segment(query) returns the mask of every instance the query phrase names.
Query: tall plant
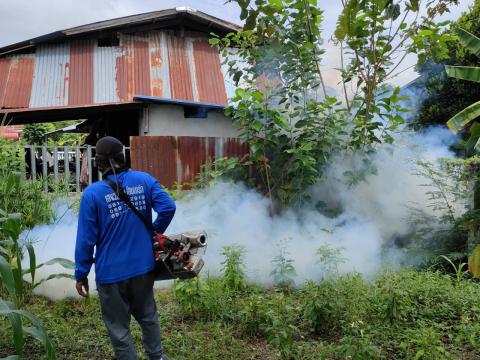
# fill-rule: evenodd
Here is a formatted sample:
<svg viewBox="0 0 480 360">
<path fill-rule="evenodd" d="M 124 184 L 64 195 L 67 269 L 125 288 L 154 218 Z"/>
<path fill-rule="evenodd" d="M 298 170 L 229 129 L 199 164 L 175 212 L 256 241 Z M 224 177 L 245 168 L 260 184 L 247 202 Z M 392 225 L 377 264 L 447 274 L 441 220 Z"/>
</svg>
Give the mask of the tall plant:
<svg viewBox="0 0 480 360">
<path fill-rule="evenodd" d="M 435 26 L 433 19 L 447 10 L 446 5 L 456 0 L 430 0 L 424 21 L 408 23 L 405 19 L 397 21 L 402 4 L 407 7 L 407 13 L 420 14 L 423 9 L 417 1 L 394 3 L 388 0 L 343 1 L 344 8 L 335 36 L 342 51 L 342 76 L 345 99 L 343 104 L 330 94 L 321 69 L 321 58 L 324 53 L 320 31 L 323 15 L 315 0 L 230 0 L 241 7 L 241 19 L 246 21 L 243 30 L 221 38 L 213 37 L 211 45 L 219 45 L 229 72 L 238 87 L 227 111 L 233 118 L 240 131 L 240 138 L 250 146 L 250 160 L 243 165 L 254 165 L 262 190 L 283 207 L 307 200 L 306 188 L 322 179 L 322 167 L 329 159 L 331 154 L 346 150 L 369 152 L 377 143 L 394 141 L 391 134 L 403 120 L 399 89 L 386 86 L 409 51 L 421 52 L 426 41 L 445 42 L 445 36 L 437 36 L 439 26 Z M 393 61 L 401 53 L 398 62 Z"/>
<path fill-rule="evenodd" d="M 390 135 L 403 121 L 402 112 L 407 111 L 400 106 L 399 89 L 386 85 L 409 68 L 403 65 L 409 53 L 416 53 L 422 63 L 428 55 L 440 61 L 447 57 L 447 43 L 455 37 L 441 31 L 447 23 L 436 23 L 435 19 L 449 10 L 449 5 L 456 4 L 457 0 L 434 0 L 430 1 L 412 0 L 342 0 L 343 10 L 338 20 L 334 37 L 340 49 L 344 98 L 348 109 L 354 112 L 353 118 L 352 145 L 357 148 L 363 148 L 381 140 L 389 142 L 394 141 Z"/>
<path fill-rule="evenodd" d="M 452 117 L 447 123 L 448 127 L 455 133 L 459 132 L 466 127 L 470 125 L 470 136 L 466 144 L 467 150 L 472 149 L 471 153 L 480 154 L 480 125 L 477 121 L 480 116 L 480 101 L 477 101 Z M 469 246 L 471 249 L 477 245 L 473 255 L 469 258 L 469 268 L 475 276 L 480 277 L 480 265 L 475 261 L 477 253 L 480 253 L 480 235 L 478 222 L 480 207 L 480 183 L 478 180 L 478 169 L 477 167 L 476 181 L 474 182 L 473 209 L 471 213 L 476 221 L 470 223 Z M 458 79 L 476 82 L 480 82 L 480 67 L 468 66 L 446 66 L 446 71 L 448 76 Z M 466 30 L 458 28 L 456 30 L 460 43 L 473 54 L 480 58 L 480 39 Z"/>
</svg>

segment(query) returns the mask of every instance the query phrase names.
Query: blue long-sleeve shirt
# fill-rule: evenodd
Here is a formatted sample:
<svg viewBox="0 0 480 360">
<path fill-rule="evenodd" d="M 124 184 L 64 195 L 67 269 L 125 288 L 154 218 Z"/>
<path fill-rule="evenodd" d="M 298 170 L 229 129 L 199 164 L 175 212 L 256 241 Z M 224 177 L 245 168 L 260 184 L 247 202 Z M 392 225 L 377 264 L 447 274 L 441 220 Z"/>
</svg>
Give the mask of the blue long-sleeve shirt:
<svg viewBox="0 0 480 360">
<path fill-rule="evenodd" d="M 95 264 L 96 282 L 100 284 L 110 284 L 147 273 L 154 268 L 154 263 L 152 247 L 152 239 L 145 225 L 126 204 L 122 201 L 108 184 L 103 181 L 99 181 L 86 188 L 83 194 L 80 206 L 75 253 L 75 276 L 78 282 L 85 279 L 90 271 L 93 261 Z M 175 203 L 161 187 L 157 180 L 147 173 L 137 171 L 127 170 L 116 175 L 109 175 L 110 179 L 117 182 L 129 196 L 132 203 L 143 215 L 148 221 L 152 222 L 152 208 L 158 215 L 153 225 L 156 232 L 163 233 L 171 222 L 176 209 Z"/>
</svg>

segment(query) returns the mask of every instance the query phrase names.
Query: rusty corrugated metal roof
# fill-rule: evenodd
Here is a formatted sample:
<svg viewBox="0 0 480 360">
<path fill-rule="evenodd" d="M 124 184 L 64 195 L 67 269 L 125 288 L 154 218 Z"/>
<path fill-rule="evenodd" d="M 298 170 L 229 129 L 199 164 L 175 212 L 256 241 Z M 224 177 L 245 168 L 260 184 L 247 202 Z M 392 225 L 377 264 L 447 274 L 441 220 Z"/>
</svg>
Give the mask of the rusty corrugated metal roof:
<svg viewBox="0 0 480 360">
<path fill-rule="evenodd" d="M 128 29 L 132 32 L 136 31 L 135 28 L 152 26 L 157 29 L 163 26 L 181 25 L 190 26 L 196 29 L 202 29 L 205 33 L 216 32 L 220 35 L 240 30 L 242 28 L 235 24 L 204 13 L 188 7 L 176 7 L 178 8 L 156 11 L 97 22 L 54 32 L 0 48 L 0 56 L 17 51 L 47 43 L 56 42 L 74 37 L 76 38 L 93 34 L 119 31 L 123 29 Z"/>
<path fill-rule="evenodd" d="M 15 55 L 0 59 L 0 108 L 29 109 L 73 106 L 87 106 L 112 103 L 132 102 L 135 94 L 165 98 L 219 104 L 227 104 L 225 80 L 222 72 L 218 50 L 208 45 L 208 38 L 204 34 L 188 32 L 183 35 L 172 31 L 152 31 L 126 35 L 119 34 L 119 46 L 100 46 L 96 40 L 78 40 L 57 44 L 50 44 L 38 46 L 35 54 Z"/>
</svg>

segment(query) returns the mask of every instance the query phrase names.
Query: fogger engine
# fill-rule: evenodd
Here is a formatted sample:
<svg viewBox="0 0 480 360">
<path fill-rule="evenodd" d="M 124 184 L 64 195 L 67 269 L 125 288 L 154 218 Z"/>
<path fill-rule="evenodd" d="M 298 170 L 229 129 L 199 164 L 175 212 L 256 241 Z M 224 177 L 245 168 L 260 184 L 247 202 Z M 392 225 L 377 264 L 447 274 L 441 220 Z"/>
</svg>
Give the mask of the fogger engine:
<svg viewBox="0 0 480 360">
<path fill-rule="evenodd" d="M 202 269 L 204 262 L 198 251 L 205 250 L 207 243 L 207 234 L 203 231 L 191 231 L 183 233 L 168 235 L 160 234 L 156 234 L 154 240 L 154 255 L 156 263 L 156 280 L 181 279 L 186 279 L 195 277 Z"/>
</svg>

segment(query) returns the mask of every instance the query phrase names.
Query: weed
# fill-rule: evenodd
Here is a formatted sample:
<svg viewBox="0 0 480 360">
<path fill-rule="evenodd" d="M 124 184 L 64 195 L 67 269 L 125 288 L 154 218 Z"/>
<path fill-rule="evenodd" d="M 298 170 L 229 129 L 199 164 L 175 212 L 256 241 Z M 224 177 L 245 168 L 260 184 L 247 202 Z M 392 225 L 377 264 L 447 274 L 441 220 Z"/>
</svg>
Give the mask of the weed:
<svg viewBox="0 0 480 360">
<path fill-rule="evenodd" d="M 272 262 L 274 266 L 273 270 L 270 274 L 273 278 L 274 282 L 276 286 L 285 290 L 295 285 L 294 279 L 296 272 L 295 268 L 293 264 L 294 260 L 287 257 L 289 254 L 286 249 L 286 242 L 279 243 L 279 254 L 273 258 Z"/>
<path fill-rule="evenodd" d="M 322 268 L 322 270 L 325 276 L 332 275 L 339 275 L 339 268 L 338 266 L 346 261 L 346 258 L 343 257 L 342 254 L 345 249 L 342 247 L 335 247 L 327 243 L 322 245 L 317 249 L 316 253 L 318 257 L 318 261 Z"/>
<path fill-rule="evenodd" d="M 245 277 L 245 270 L 244 259 L 245 247 L 237 245 L 233 245 L 229 246 L 224 246 L 223 249 L 222 254 L 226 259 L 221 263 L 223 266 L 223 275 L 224 283 L 226 288 L 235 292 L 241 291 L 246 289 L 247 285 Z"/>
<path fill-rule="evenodd" d="M 199 277 L 195 277 L 197 278 L 186 280 L 176 280 L 174 284 L 175 297 L 182 309 L 184 313 L 188 315 L 193 317 L 197 317 L 201 314 L 204 307 L 204 299 L 203 295 L 208 290 L 208 286 L 204 280 Z"/>
<path fill-rule="evenodd" d="M 448 257 L 444 255 L 439 256 L 446 260 L 452 267 L 454 271 L 456 279 L 456 282 L 458 285 L 468 272 L 468 270 L 463 270 L 466 266 L 467 268 L 467 263 L 461 263 L 457 265 Z"/>
</svg>

